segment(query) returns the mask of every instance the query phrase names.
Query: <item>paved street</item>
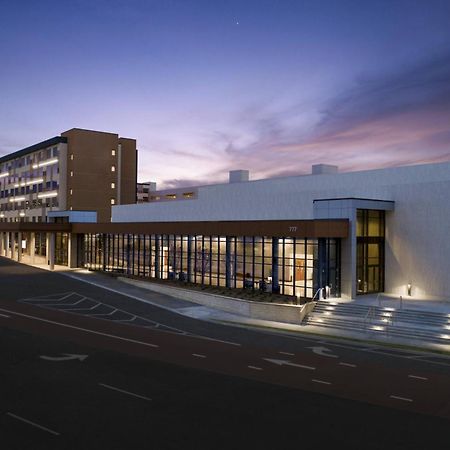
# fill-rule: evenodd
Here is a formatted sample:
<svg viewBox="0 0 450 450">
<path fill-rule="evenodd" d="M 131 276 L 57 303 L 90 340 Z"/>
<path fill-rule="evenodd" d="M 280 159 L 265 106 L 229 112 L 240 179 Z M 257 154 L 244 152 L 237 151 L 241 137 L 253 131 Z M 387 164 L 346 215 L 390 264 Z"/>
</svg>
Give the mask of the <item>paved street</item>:
<svg viewBox="0 0 450 450">
<path fill-rule="evenodd" d="M 328 339 L 294 336 L 231 327 L 192 319 L 65 276 L 14 263 L 2 258 L 0 262 L 1 295 L 0 300 L 1 393 L 0 426 L 2 441 L 8 449 L 67 448 L 296 448 L 300 446 L 312 448 L 338 443 L 350 448 L 446 448 L 450 413 L 450 359 L 441 355 L 416 353 Z"/>
</svg>

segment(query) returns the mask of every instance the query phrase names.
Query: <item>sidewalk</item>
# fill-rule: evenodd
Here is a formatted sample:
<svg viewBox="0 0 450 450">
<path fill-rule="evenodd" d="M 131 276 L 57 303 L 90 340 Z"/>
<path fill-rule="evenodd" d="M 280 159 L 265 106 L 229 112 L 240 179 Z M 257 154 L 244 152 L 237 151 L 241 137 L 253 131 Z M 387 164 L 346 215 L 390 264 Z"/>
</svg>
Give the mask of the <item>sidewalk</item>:
<svg viewBox="0 0 450 450">
<path fill-rule="evenodd" d="M 250 318 L 240 314 L 236 314 L 209 307 L 187 300 L 182 300 L 166 294 L 147 290 L 142 286 L 152 282 L 144 281 L 130 280 L 125 283 L 113 276 L 78 268 L 73 270 L 63 266 L 55 266 L 55 272 L 80 280 L 129 297 L 191 318 L 236 326 L 262 328 L 269 330 L 298 335 L 302 334 L 335 338 L 364 342 L 369 342 L 380 345 L 401 346 L 417 350 L 429 350 L 450 353 L 450 345 L 429 344 L 418 341 L 413 341 L 387 336 L 376 335 L 371 332 L 363 333 L 350 330 L 328 329 L 311 325 L 294 324 Z M 450 302 L 443 300 L 430 300 L 408 297 L 407 299 L 403 298 L 400 305 L 400 298 L 383 294 L 362 296 L 355 300 L 330 299 L 324 301 L 369 306 L 379 306 L 389 308 L 416 310 L 444 313 L 449 314 L 449 326 L 450 324 Z M 33 265 L 33 267 L 50 270 L 46 266 Z"/>
</svg>

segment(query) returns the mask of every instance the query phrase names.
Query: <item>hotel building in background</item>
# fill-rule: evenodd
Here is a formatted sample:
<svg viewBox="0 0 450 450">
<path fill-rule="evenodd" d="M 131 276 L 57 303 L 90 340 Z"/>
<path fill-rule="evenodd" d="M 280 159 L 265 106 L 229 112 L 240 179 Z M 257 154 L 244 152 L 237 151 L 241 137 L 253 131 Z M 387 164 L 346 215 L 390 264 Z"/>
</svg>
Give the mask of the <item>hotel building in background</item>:
<svg viewBox="0 0 450 450">
<path fill-rule="evenodd" d="M 145 203 L 149 202 L 149 200 L 150 196 L 153 191 L 156 191 L 156 183 L 154 182 L 144 182 L 140 183 L 137 183 L 136 194 L 136 203 Z"/>
<path fill-rule="evenodd" d="M 115 134 L 74 128 L 57 136 L 0 158 L 0 222 L 46 222 L 50 212 L 61 211 L 87 211 L 96 213 L 98 222 L 108 222 L 111 218 L 111 206 L 118 204 L 135 203 L 137 164 L 136 143 L 134 139 L 122 138 Z"/>
</svg>

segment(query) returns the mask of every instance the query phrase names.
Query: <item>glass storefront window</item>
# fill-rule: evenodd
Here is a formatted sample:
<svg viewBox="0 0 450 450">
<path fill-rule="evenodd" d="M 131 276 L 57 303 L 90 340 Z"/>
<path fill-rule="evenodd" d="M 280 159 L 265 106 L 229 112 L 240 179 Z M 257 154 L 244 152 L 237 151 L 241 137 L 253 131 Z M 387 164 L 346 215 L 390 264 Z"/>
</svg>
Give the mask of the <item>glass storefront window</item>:
<svg viewBox="0 0 450 450">
<path fill-rule="evenodd" d="M 312 298 L 318 287 L 330 286 L 333 295 L 339 295 L 339 275 L 340 239 L 311 239 L 277 238 L 262 236 L 214 236 L 106 234 L 88 234 L 84 236 L 84 255 L 83 260 L 86 267 L 96 270 L 119 271 L 131 275 L 163 279 L 170 279 L 206 285 L 257 290 L 265 286 L 268 292 L 274 291 L 289 296 L 300 298 Z"/>
</svg>

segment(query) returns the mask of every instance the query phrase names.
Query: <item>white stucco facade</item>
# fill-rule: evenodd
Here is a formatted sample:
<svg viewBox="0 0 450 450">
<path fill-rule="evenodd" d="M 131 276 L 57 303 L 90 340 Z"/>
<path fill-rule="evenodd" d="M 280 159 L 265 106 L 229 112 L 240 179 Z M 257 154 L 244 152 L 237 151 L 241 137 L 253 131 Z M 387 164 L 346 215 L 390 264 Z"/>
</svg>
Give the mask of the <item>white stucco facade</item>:
<svg viewBox="0 0 450 450">
<path fill-rule="evenodd" d="M 406 284 L 412 283 L 412 296 L 427 298 L 449 298 L 450 214 L 450 163 L 440 163 L 356 172 L 309 175 L 196 187 L 196 198 L 134 205 L 122 205 L 113 207 L 112 222 L 176 222 L 199 221 L 293 220 L 328 218 L 349 218 L 351 234 L 342 244 L 342 291 L 344 296 L 355 296 L 355 210 L 364 207 L 350 199 L 369 199 L 380 201 L 369 207 L 384 209 L 386 214 L 385 275 L 385 292 L 397 295 L 406 295 Z M 319 208 L 317 200 L 333 200 L 326 203 L 322 202 Z M 346 203 L 335 199 L 349 199 Z"/>
</svg>

